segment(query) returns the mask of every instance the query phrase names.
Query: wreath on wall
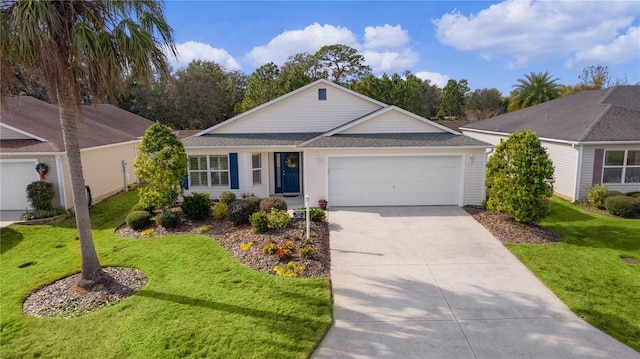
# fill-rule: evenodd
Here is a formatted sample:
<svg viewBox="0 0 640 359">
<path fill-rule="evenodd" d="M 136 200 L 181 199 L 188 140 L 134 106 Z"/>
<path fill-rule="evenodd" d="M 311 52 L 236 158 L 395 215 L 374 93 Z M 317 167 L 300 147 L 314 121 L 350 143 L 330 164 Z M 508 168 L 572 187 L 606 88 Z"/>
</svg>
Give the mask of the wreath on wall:
<svg viewBox="0 0 640 359">
<path fill-rule="evenodd" d="M 296 154 L 289 154 L 286 159 L 286 163 L 287 167 L 291 168 L 295 168 L 298 167 L 298 155 Z"/>
<path fill-rule="evenodd" d="M 45 179 L 45 176 L 48 172 L 48 165 L 44 163 L 38 163 L 35 167 L 36 171 L 40 174 L 40 179 L 43 180 Z"/>
</svg>

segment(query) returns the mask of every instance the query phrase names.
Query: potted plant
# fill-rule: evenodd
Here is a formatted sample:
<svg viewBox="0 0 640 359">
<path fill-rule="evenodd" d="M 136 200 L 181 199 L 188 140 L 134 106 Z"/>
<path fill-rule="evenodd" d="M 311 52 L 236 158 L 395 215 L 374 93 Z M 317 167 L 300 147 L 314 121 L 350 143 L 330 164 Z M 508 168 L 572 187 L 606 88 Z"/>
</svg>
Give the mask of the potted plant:
<svg viewBox="0 0 640 359">
<path fill-rule="evenodd" d="M 325 210 L 326 210 L 327 206 L 327 200 L 323 199 L 320 199 L 318 202 L 320 209 Z"/>
</svg>

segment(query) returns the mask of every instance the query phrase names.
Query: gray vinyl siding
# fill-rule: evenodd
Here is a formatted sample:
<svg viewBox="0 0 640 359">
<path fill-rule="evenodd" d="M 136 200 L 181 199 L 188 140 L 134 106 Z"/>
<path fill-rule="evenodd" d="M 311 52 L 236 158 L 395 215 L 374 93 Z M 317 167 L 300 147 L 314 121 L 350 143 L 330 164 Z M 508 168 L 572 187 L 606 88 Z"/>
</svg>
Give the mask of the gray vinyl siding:
<svg viewBox="0 0 640 359">
<path fill-rule="evenodd" d="M 582 200 L 586 200 L 589 188 L 592 184 L 593 178 L 595 149 L 614 150 L 640 150 L 640 144 L 636 145 L 594 145 L 584 146 L 583 150 L 581 174 L 580 180 L 579 195 L 578 199 Z M 605 184 L 610 191 L 619 191 L 624 193 L 640 191 L 640 183 L 627 183 L 623 184 Z"/>
<path fill-rule="evenodd" d="M 438 133 L 446 131 L 439 128 L 425 124 L 425 122 L 410 117 L 402 113 L 393 110 L 387 112 L 340 132 L 342 134 L 351 134 L 355 133 L 359 134 L 382 133 L 417 133 L 434 132 Z"/>
<path fill-rule="evenodd" d="M 578 154 L 578 147 L 574 148 L 570 145 L 566 144 L 542 141 L 542 145 L 546 148 L 548 154 L 553 163 L 554 169 L 554 179 L 555 177 L 554 190 L 555 193 L 572 201 L 577 200 L 574 198 L 577 174 Z"/>
<path fill-rule="evenodd" d="M 219 127 L 213 132 L 220 133 L 273 133 L 288 132 L 292 133 L 309 132 L 325 132 L 329 130 L 381 108 L 381 106 L 349 93 L 320 83 L 294 95 Z M 318 100 L 318 88 L 327 88 L 327 100 Z"/>
</svg>

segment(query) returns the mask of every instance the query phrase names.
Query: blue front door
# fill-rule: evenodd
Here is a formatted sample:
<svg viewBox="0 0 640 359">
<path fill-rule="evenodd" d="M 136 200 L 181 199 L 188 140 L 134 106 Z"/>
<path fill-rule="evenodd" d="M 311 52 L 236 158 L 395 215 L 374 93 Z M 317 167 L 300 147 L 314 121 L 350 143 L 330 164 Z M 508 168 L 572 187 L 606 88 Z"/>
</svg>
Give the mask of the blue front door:
<svg viewBox="0 0 640 359">
<path fill-rule="evenodd" d="M 279 152 L 274 153 L 275 175 L 275 193 L 300 193 L 300 153 L 296 152 Z"/>
</svg>

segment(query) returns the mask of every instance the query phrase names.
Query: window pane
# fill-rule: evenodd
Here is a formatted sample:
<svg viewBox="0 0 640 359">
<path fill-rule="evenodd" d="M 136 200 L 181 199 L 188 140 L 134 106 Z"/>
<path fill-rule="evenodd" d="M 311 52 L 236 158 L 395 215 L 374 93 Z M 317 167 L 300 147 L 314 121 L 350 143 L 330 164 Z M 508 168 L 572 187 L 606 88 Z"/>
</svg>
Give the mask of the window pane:
<svg viewBox="0 0 640 359">
<path fill-rule="evenodd" d="M 261 184 L 261 170 L 254 170 L 253 173 L 253 183 L 254 185 L 259 184 Z"/>
<path fill-rule="evenodd" d="M 624 152 L 626 151 L 606 151 L 605 156 L 605 166 L 610 166 L 623 165 L 624 157 Z"/>
<path fill-rule="evenodd" d="M 252 168 L 255 169 L 261 168 L 261 155 L 259 154 L 253 154 L 252 157 Z"/>
<path fill-rule="evenodd" d="M 629 150 L 627 156 L 627 165 L 640 165 L 640 151 L 636 150 L 635 151 Z"/>
<path fill-rule="evenodd" d="M 228 172 L 214 172 L 211 174 L 212 180 L 212 185 L 217 186 L 227 186 L 229 182 L 228 177 L 229 179 Z"/>
<path fill-rule="evenodd" d="M 205 172 L 190 172 L 190 176 L 191 186 L 208 186 L 207 179 L 207 173 Z"/>
<path fill-rule="evenodd" d="M 603 183 L 621 183 L 622 172 L 622 168 L 605 168 L 604 171 L 603 179 Z"/>
<path fill-rule="evenodd" d="M 189 159 L 189 168 L 192 170 L 206 170 L 206 156 L 190 156 Z"/>
<path fill-rule="evenodd" d="M 625 175 L 625 183 L 640 183 L 640 167 L 627 167 Z"/>
<path fill-rule="evenodd" d="M 210 156 L 210 168 L 213 170 L 219 169 L 219 165 L 218 156 Z"/>
</svg>

